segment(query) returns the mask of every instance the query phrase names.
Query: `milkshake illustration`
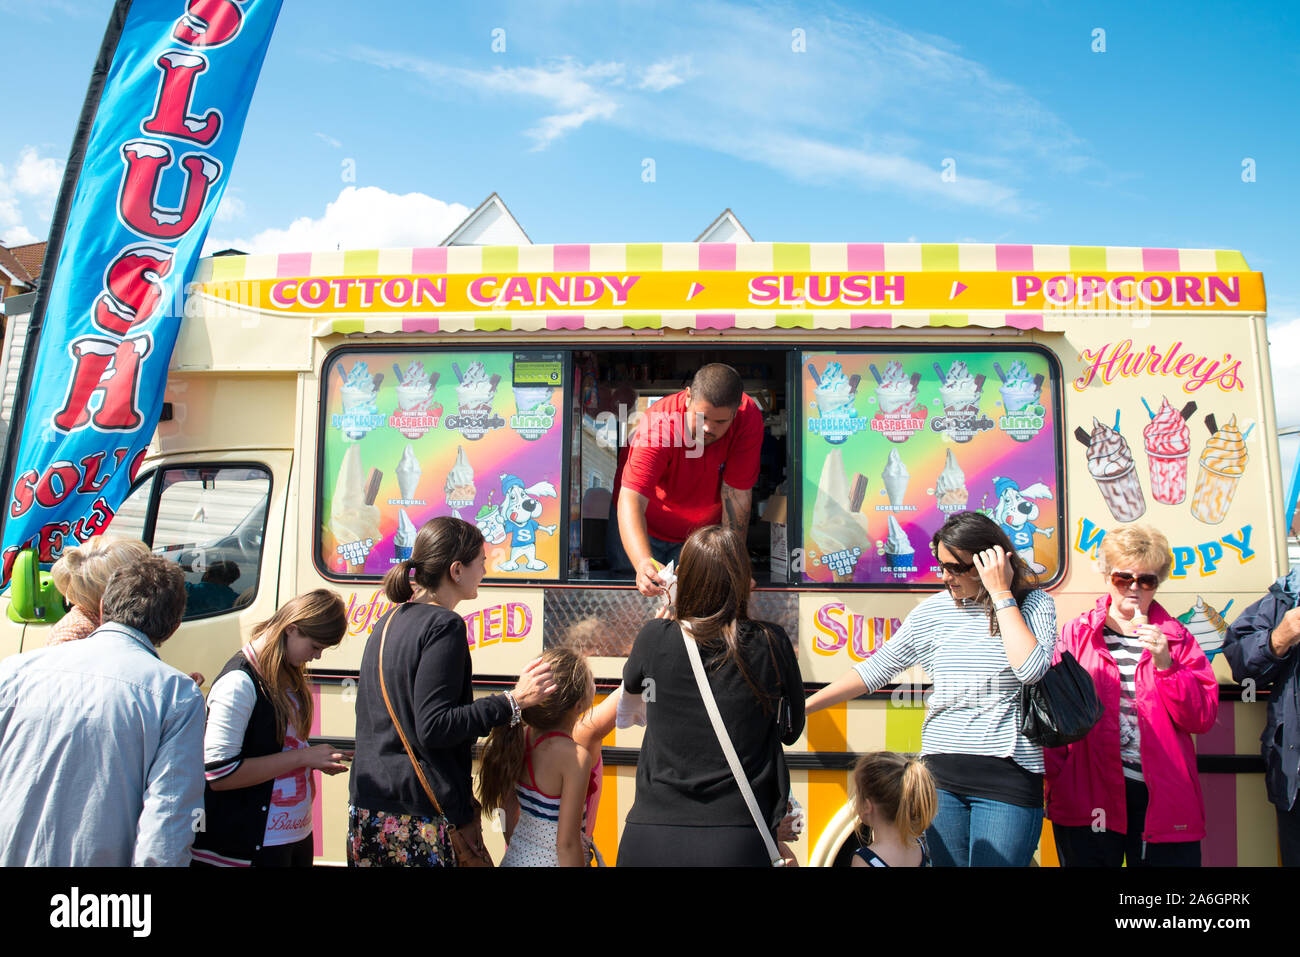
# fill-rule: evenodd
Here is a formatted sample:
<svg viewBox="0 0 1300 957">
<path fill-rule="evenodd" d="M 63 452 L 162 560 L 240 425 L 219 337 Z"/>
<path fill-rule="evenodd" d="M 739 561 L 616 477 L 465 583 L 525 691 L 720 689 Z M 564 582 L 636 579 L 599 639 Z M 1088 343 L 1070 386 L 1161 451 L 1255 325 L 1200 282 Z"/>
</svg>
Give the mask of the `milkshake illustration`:
<svg viewBox="0 0 1300 957">
<path fill-rule="evenodd" d="M 542 410 L 547 406 L 551 391 L 551 386 L 513 386 L 514 397 L 518 414 L 523 415 L 534 415 L 543 414 Z"/>
<path fill-rule="evenodd" d="M 507 535 L 499 504 L 492 504 L 490 500 L 479 511 L 475 519 L 475 523 L 484 536 L 487 542 L 491 544 L 499 544 L 506 539 Z"/>
<path fill-rule="evenodd" d="M 1120 433 L 1094 418 L 1094 428 L 1088 439 L 1087 466 L 1115 520 L 1122 522 L 1132 522 L 1144 514 L 1146 506 L 1129 445 Z"/>
<path fill-rule="evenodd" d="M 453 369 L 458 377 L 457 392 L 458 412 L 455 423 L 448 421 L 448 426 L 459 430 L 464 438 L 471 440 L 479 440 L 489 429 L 503 426 L 505 421 L 492 415 L 492 404 L 501 376 L 495 375 L 489 376 L 482 361 L 470 362 L 462 374 L 458 363 L 453 363 Z"/>
<path fill-rule="evenodd" d="M 1004 409 L 1009 414 L 1019 413 L 1036 404 L 1041 391 L 1042 376 L 1032 377 L 1024 361 L 1018 359 L 1011 364 L 1000 387 Z"/>
<path fill-rule="evenodd" d="M 1204 448 L 1199 461 L 1200 469 L 1191 502 L 1191 510 L 1194 517 L 1206 524 L 1218 524 L 1222 521 L 1232 501 L 1248 460 L 1244 439 L 1236 424 L 1235 414 L 1223 428 L 1216 429 Z M 1207 425 L 1214 430 L 1213 416 L 1207 416 Z"/>
<path fill-rule="evenodd" d="M 859 428 L 854 400 L 860 376 L 846 377 L 839 362 L 831 362 L 820 376 L 811 362 L 807 367 L 815 382 L 814 399 L 818 415 L 809 422 L 810 431 L 823 435 L 831 445 L 841 444 Z"/>
<path fill-rule="evenodd" d="M 846 474 L 841 451 L 835 448 L 828 455 L 823 465 L 818 485 L 809 536 L 822 554 L 821 564 L 829 568 L 835 582 L 851 581 L 859 558 L 870 546 L 872 539 L 864 516 L 850 509 L 852 496 Z"/>
<path fill-rule="evenodd" d="M 1190 450 L 1190 430 L 1182 415 L 1170 405 L 1167 398 L 1162 398 L 1162 406 L 1143 430 L 1144 444 L 1148 455 L 1152 496 L 1158 502 L 1173 505 L 1181 503 L 1186 496 L 1188 458 Z"/>
<path fill-rule="evenodd" d="M 839 362 L 831 362 L 820 376 L 814 393 L 820 417 L 828 417 L 838 415 L 853 415 L 851 408 L 854 396 L 854 391 Z"/>
<path fill-rule="evenodd" d="M 364 475 L 360 445 L 348 445 L 336 481 L 331 502 L 330 531 L 335 541 L 336 551 L 343 559 L 347 572 L 355 574 L 364 572 L 367 555 L 380 537 L 380 510 L 374 503 L 382 473 L 372 469 L 368 478 Z"/>
<path fill-rule="evenodd" d="M 447 476 L 445 484 L 445 492 L 448 505 L 455 511 L 472 505 L 477 493 L 474 481 L 474 472 L 466 456 L 463 446 L 458 446 L 457 456 L 454 464 Z"/>
<path fill-rule="evenodd" d="M 891 507 L 898 508 L 903 506 L 910 475 L 897 450 L 891 451 L 882 475 L 883 484 Z"/>
<path fill-rule="evenodd" d="M 401 501 L 412 502 L 417 500 L 418 486 L 422 471 L 417 457 L 412 446 L 408 443 L 395 470 Z"/>
<path fill-rule="evenodd" d="M 398 404 L 402 414 L 410 416 L 427 414 L 433 395 L 433 382 L 437 375 L 426 373 L 423 363 L 417 360 L 410 363 L 403 373 L 396 364 L 393 369 L 401 375 L 396 389 Z"/>
<path fill-rule="evenodd" d="M 371 374 L 365 361 L 357 360 L 344 376 L 344 384 L 340 390 L 343 412 L 337 421 L 346 438 L 360 440 L 372 429 L 381 423 L 376 402 L 379 386 L 383 378 L 382 374 Z"/>
<path fill-rule="evenodd" d="M 935 420 L 930 424 L 935 431 L 941 431 L 955 442 L 967 443 L 979 432 L 992 427 L 992 420 L 979 420 L 979 407 L 985 376 L 972 376 L 964 360 L 953 361 L 946 374 L 937 362 L 934 367 L 942 383 L 940 390 L 940 400 L 944 407 L 943 421 Z"/>
<path fill-rule="evenodd" d="M 398 529 L 394 538 L 395 558 L 398 562 L 410 559 L 414 545 L 417 529 L 406 510 L 401 508 L 398 515 Z"/>
<path fill-rule="evenodd" d="M 906 533 L 892 514 L 888 518 L 888 536 L 883 548 L 887 567 L 891 569 L 906 570 L 912 570 L 915 566 L 915 557 L 914 550 Z"/>
<path fill-rule="evenodd" d="M 949 514 L 966 510 L 969 495 L 963 471 L 958 464 L 953 451 L 950 447 L 947 451 L 945 467 L 940 473 L 936 482 L 935 492 L 936 504 L 941 511 Z"/>
<path fill-rule="evenodd" d="M 918 407 L 916 401 L 921 374 L 917 372 L 908 377 L 899 361 L 890 360 L 882 374 L 873 363 L 869 368 L 877 383 L 875 398 L 879 410 L 871 421 L 871 429 L 882 434 L 890 441 L 896 443 L 904 442 L 925 425 L 928 409 L 924 404 Z"/>
<path fill-rule="evenodd" d="M 887 415 L 910 412 L 915 402 L 917 393 L 916 384 L 910 380 L 899 361 L 892 360 L 887 363 L 876 389 L 877 404 L 881 411 Z"/>
<path fill-rule="evenodd" d="M 500 377 L 496 376 L 489 377 L 483 362 L 473 361 L 466 369 L 461 380 L 457 384 L 457 397 L 460 415 L 481 413 L 485 414 L 491 412 L 491 405 Z"/>
<path fill-rule="evenodd" d="M 513 386 L 516 414 L 510 418 L 510 426 L 525 440 L 534 441 L 546 434 L 554 424 L 556 409 L 549 403 L 552 387 L 544 385 L 540 386 L 533 385 L 521 386 Z"/>
<path fill-rule="evenodd" d="M 1212 606 L 1204 602 L 1198 594 L 1194 606 L 1182 615 L 1177 618 L 1196 639 L 1203 652 L 1210 656 L 1221 650 L 1225 641 L 1228 625 L 1220 613 Z"/>
</svg>

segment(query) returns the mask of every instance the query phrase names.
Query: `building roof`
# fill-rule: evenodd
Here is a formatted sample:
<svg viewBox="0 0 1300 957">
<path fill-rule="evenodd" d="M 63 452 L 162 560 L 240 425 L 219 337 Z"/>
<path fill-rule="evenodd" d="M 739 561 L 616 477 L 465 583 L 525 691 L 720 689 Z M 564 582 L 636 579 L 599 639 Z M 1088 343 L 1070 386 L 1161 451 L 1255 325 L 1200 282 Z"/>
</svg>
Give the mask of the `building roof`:
<svg viewBox="0 0 1300 957">
<path fill-rule="evenodd" d="M 439 245 L 444 246 L 510 245 L 531 245 L 531 241 L 497 193 L 493 192 L 454 229 Z"/>
<path fill-rule="evenodd" d="M 36 284 L 32 276 L 17 258 L 13 255 L 12 251 L 0 245 L 0 271 L 7 275 L 14 284 L 32 287 Z"/>
<path fill-rule="evenodd" d="M 695 243 L 722 242 L 726 243 L 753 242 L 752 238 L 734 214 L 731 209 L 727 208 L 695 239 Z"/>
<path fill-rule="evenodd" d="M 46 250 L 47 243 L 45 241 L 8 247 L 8 250 L 23 267 L 34 282 L 40 275 Z"/>
</svg>

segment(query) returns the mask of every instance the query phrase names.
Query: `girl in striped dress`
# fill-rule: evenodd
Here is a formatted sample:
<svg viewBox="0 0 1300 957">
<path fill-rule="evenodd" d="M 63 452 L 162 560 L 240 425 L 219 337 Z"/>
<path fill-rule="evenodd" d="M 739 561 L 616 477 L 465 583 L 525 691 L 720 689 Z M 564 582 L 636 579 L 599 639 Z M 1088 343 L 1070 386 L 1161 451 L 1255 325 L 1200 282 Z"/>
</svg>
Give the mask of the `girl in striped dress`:
<svg viewBox="0 0 1300 957">
<path fill-rule="evenodd" d="M 588 860 L 583 838 L 584 812 L 593 780 L 590 755 L 573 740 L 574 726 L 590 708 L 594 695 L 594 679 L 584 659 L 568 649 L 556 648 L 543 652 L 542 659 L 550 665 L 556 690 L 540 703 L 522 711 L 522 724 L 494 728 L 482 756 L 479 789 L 481 804 L 490 813 L 503 812 L 508 849 L 501 866 L 584 866 Z"/>
</svg>

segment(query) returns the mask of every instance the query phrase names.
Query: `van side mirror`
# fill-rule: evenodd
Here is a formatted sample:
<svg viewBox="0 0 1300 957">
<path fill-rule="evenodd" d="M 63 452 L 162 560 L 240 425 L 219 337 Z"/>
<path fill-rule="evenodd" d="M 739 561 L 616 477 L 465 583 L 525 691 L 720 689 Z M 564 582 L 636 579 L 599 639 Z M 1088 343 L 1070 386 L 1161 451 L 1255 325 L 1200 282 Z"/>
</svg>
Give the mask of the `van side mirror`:
<svg viewBox="0 0 1300 957">
<path fill-rule="evenodd" d="M 7 613 L 10 620 L 20 623 L 37 623 L 54 624 L 68 612 L 63 598 L 54 585 L 50 573 L 40 570 L 35 549 L 26 549 L 18 553 L 12 566 L 10 594 L 10 601 Z"/>
</svg>

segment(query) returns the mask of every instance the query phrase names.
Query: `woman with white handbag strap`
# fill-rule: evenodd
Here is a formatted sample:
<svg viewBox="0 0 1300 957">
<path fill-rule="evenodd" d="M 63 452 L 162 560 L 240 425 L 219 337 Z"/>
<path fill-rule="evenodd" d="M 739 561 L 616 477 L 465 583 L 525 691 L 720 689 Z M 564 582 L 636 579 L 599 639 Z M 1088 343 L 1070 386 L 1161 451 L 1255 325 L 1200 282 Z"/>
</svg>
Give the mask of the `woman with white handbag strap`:
<svg viewBox="0 0 1300 957">
<path fill-rule="evenodd" d="M 785 813 L 789 779 L 781 745 L 796 742 L 804 726 L 802 682 L 792 641 L 778 625 L 751 620 L 747 612 L 752 571 L 740 535 L 719 525 L 695 531 L 684 544 L 677 573 L 675 617 L 651 620 L 639 632 L 624 670 L 624 695 L 640 695 L 646 702 L 646 730 L 638 760 L 636 797 L 619 844 L 619 866 L 768 866 L 779 863 L 774 834 Z"/>
</svg>

